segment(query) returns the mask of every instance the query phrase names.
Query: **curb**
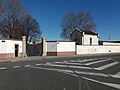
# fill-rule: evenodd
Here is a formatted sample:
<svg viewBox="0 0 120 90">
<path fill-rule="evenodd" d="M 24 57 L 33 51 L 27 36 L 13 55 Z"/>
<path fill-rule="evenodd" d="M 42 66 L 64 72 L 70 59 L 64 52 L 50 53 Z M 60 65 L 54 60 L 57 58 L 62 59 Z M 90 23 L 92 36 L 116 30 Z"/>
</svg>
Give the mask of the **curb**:
<svg viewBox="0 0 120 90">
<path fill-rule="evenodd" d="M 108 57 L 114 56 L 118 56 L 119 55 L 120 57 L 120 53 L 112 53 L 110 54 L 88 54 L 84 55 L 83 53 L 83 55 L 79 55 L 67 56 L 38 56 L 24 57 L 17 57 L 9 59 L 1 59 L 0 62 L 11 62 L 24 61 L 30 61 L 37 60 L 50 59 L 54 59 L 67 58 L 84 58 L 96 56 L 96 57 L 105 56 L 110 56 Z"/>
</svg>

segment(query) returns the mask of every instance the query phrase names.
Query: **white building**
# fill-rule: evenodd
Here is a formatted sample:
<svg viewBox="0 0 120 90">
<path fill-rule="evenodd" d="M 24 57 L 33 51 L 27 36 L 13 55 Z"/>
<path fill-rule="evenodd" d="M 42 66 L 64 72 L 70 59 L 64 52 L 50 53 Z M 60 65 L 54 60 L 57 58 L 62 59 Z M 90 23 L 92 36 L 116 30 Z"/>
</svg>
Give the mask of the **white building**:
<svg viewBox="0 0 120 90">
<path fill-rule="evenodd" d="M 77 42 L 75 43 L 78 45 L 98 45 L 99 35 L 99 34 L 93 31 L 86 31 L 80 30 L 76 28 L 72 34 L 71 35 L 71 41 Z"/>
<path fill-rule="evenodd" d="M 4 39 L 0 40 L 0 59 L 8 58 L 21 57 L 22 55 L 22 41 L 14 40 L 13 40 Z"/>
</svg>

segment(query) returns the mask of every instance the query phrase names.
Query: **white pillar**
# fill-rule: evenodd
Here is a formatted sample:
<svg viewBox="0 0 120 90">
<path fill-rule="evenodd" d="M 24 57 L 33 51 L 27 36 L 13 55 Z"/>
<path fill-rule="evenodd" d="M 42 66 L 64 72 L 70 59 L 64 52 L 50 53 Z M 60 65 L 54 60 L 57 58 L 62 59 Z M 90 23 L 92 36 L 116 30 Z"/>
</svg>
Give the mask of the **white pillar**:
<svg viewBox="0 0 120 90">
<path fill-rule="evenodd" d="M 47 56 L 46 49 L 46 37 L 43 37 L 42 40 L 43 49 L 43 53 L 42 56 Z"/>
<path fill-rule="evenodd" d="M 22 36 L 22 47 L 23 57 L 24 57 L 28 56 L 26 54 L 26 36 Z"/>
</svg>

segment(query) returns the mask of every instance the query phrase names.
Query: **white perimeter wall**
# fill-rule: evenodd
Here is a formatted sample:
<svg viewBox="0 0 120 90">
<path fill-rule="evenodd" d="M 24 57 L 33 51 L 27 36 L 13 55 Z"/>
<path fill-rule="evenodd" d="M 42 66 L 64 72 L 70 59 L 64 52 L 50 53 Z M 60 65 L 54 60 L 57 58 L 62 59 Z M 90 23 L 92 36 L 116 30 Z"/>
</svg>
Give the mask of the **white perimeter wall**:
<svg viewBox="0 0 120 90">
<path fill-rule="evenodd" d="M 47 47 L 46 52 L 57 52 L 57 42 L 46 42 L 46 49 Z"/>
<path fill-rule="evenodd" d="M 103 42 L 103 45 L 115 46 L 120 46 L 120 43 L 108 42 Z"/>
<path fill-rule="evenodd" d="M 75 42 L 59 42 L 57 45 L 57 52 L 75 52 Z"/>
<path fill-rule="evenodd" d="M 61 42 L 57 41 L 59 42 L 47 42 L 46 46 L 47 50 L 47 52 L 75 52 L 75 42 L 63 42 L 59 41 Z"/>
<path fill-rule="evenodd" d="M 19 53 L 22 53 L 22 41 L 18 41 L 10 40 L 0 40 L 0 53 L 15 53 L 15 44 L 19 45 Z M 3 41 L 5 42 L 2 42 Z"/>
<path fill-rule="evenodd" d="M 77 56 L 79 54 L 93 54 L 106 53 L 120 53 L 120 46 L 86 46 L 80 45 L 76 45 L 76 52 Z"/>
</svg>

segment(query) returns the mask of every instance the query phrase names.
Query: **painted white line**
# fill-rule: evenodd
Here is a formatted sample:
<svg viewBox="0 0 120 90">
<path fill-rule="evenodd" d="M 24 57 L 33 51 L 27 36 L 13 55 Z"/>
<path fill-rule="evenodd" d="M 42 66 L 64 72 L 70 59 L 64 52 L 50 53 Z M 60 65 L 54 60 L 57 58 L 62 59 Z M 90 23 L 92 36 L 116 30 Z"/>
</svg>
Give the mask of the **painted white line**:
<svg viewBox="0 0 120 90">
<path fill-rule="evenodd" d="M 67 63 L 69 62 L 65 63 L 65 64 L 74 65 L 84 65 L 80 63 Z"/>
<path fill-rule="evenodd" d="M 103 66 L 96 68 L 94 69 L 99 70 L 103 70 L 111 67 L 118 64 L 118 62 L 112 62 L 114 63 L 107 64 Z"/>
<path fill-rule="evenodd" d="M 108 75 L 101 73 L 89 72 L 84 72 L 80 71 L 82 72 L 78 71 L 75 71 L 75 73 L 80 74 L 86 75 L 97 76 L 110 77 Z"/>
<path fill-rule="evenodd" d="M 13 60 L 10 62 L 17 62 L 19 60 Z"/>
<path fill-rule="evenodd" d="M 26 65 L 23 67 L 30 67 L 32 65 Z"/>
<path fill-rule="evenodd" d="M 13 68 L 19 68 L 21 66 L 13 66 Z"/>
<path fill-rule="evenodd" d="M 80 63 L 75 63 L 63 62 L 54 62 L 57 64 L 64 64 L 75 65 L 84 65 Z"/>
<path fill-rule="evenodd" d="M 43 64 L 41 64 L 36 64 L 36 66 L 39 66 Z"/>
<path fill-rule="evenodd" d="M 50 68 L 36 67 L 29 67 L 32 68 L 39 69 L 51 71 L 55 71 L 63 73 L 66 73 L 73 76 L 77 77 L 76 73 L 77 74 L 87 75 L 96 76 L 109 77 L 110 76 L 117 79 L 120 79 L 120 76 L 113 75 L 109 74 L 98 73 L 92 72 L 86 72 L 78 71 L 74 70 L 76 71 L 70 70 L 66 70 L 60 69 Z"/>
<path fill-rule="evenodd" d="M 49 62 L 47 63 L 46 64 L 46 65 L 50 65 L 52 63 Z"/>
<path fill-rule="evenodd" d="M 72 68 L 85 69 L 95 69 L 93 68 L 80 66 L 73 66 L 67 65 L 63 65 L 51 64 L 42 64 L 46 66 L 47 66 L 60 67 L 65 67 Z"/>
<path fill-rule="evenodd" d="M 102 58 L 95 58 L 93 59 L 89 59 L 77 60 L 79 62 L 84 63 L 88 61 L 95 61 L 100 59 Z"/>
<path fill-rule="evenodd" d="M 120 71 L 115 74 L 116 76 L 120 76 Z"/>
<path fill-rule="evenodd" d="M 64 63 L 62 62 L 53 62 L 57 64 L 58 63 Z"/>
<path fill-rule="evenodd" d="M 0 70 L 6 70 L 8 68 L 6 67 L 1 67 Z"/>
<path fill-rule="evenodd" d="M 67 70 L 57 69 L 49 68 L 37 67 L 29 67 L 32 68 L 39 69 L 51 71 L 55 71 L 69 75 L 76 77 L 80 77 L 77 75 L 72 73 L 74 72 L 71 70 Z"/>
<path fill-rule="evenodd" d="M 48 68 L 38 67 L 29 67 L 32 68 L 39 69 L 52 71 L 57 71 L 57 69 Z"/>
<path fill-rule="evenodd" d="M 88 75 L 97 76 L 109 77 L 110 76 L 100 73 L 88 72 L 84 72 L 80 71 L 82 72 L 78 71 L 68 70 L 58 69 L 50 68 L 36 67 L 29 67 L 32 68 L 40 69 L 44 70 L 53 71 L 61 72 L 64 73 L 62 72 L 67 73 L 74 75 L 73 74 L 75 75 L 78 74 Z"/>
<path fill-rule="evenodd" d="M 109 75 L 114 78 L 119 78 L 120 80 L 120 75 Z"/>
<path fill-rule="evenodd" d="M 76 62 L 78 61 L 72 60 L 69 61 L 72 62 Z"/>
<path fill-rule="evenodd" d="M 120 89 L 120 84 L 108 83 L 99 81 L 92 79 L 84 77 L 81 77 L 86 80 L 87 80 L 98 83 L 104 85 L 112 87 L 118 89 Z"/>
<path fill-rule="evenodd" d="M 111 59 L 105 59 L 107 60 L 103 60 L 92 62 L 84 64 L 85 65 L 89 65 L 96 64 L 102 62 L 109 61 Z"/>
</svg>

